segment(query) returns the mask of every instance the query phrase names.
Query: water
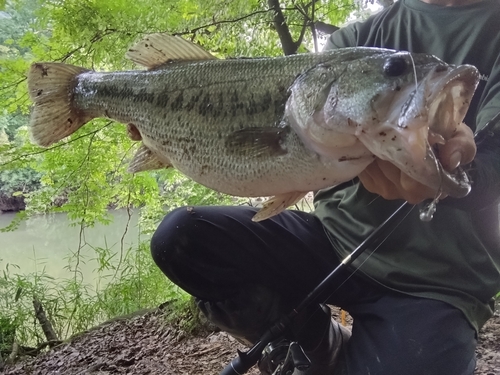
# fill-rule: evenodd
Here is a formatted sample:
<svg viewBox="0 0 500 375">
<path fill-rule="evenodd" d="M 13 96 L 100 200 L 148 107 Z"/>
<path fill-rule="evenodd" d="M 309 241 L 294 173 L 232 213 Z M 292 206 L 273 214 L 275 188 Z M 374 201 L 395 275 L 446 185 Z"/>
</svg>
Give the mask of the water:
<svg viewBox="0 0 500 375">
<path fill-rule="evenodd" d="M 15 264 L 19 266 L 20 270 L 14 270 L 14 273 L 25 274 L 43 271 L 54 278 L 68 278 L 73 275 L 66 267 L 72 254 L 78 250 L 80 235 L 80 227 L 71 227 L 66 214 L 60 214 L 42 215 L 31 218 L 21 224 L 18 229 L 12 232 L 0 233 L 0 272 L 5 269 L 7 264 Z M 97 225 L 93 228 L 85 229 L 85 244 L 80 252 L 81 256 L 80 267 L 84 281 L 92 284 L 95 279 L 95 270 L 97 265 L 95 252 L 92 247 L 106 247 L 120 252 L 122 236 L 124 236 L 123 245 L 124 250 L 137 244 L 139 240 L 138 213 L 133 211 L 130 220 L 126 210 L 110 211 L 114 219 L 110 225 Z M 0 228 L 7 226 L 12 220 L 15 214 L 0 214 Z"/>
</svg>

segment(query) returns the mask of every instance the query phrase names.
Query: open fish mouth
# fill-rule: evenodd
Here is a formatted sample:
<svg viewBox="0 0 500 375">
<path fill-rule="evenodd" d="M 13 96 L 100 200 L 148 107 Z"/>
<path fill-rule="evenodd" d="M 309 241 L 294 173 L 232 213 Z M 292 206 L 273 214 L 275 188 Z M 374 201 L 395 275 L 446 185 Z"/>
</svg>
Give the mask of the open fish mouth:
<svg viewBox="0 0 500 375">
<path fill-rule="evenodd" d="M 398 122 L 398 126 L 404 128 L 411 128 L 420 127 L 424 119 L 427 126 L 423 127 L 421 135 L 427 138 L 422 142 L 425 146 L 424 161 L 428 168 L 434 169 L 434 181 L 430 183 L 440 191 L 457 198 L 465 197 L 470 191 L 471 187 L 466 173 L 460 167 L 452 171 L 446 171 L 439 161 L 439 146 L 446 143 L 448 139 L 452 138 L 457 128 L 463 120 L 468 109 L 479 79 L 479 74 L 476 68 L 470 65 L 452 66 L 438 65 L 428 75 L 403 105 Z"/>
<path fill-rule="evenodd" d="M 430 94 L 427 100 L 429 124 L 430 131 L 441 135 L 447 140 L 453 133 L 456 126 L 462 122 L 465 116 L 479 79 L 479 73 L 475 67 L 468 65 L 463 65 L 450 70 L 441 78 L 436 81 L 432 74 L 429 78 L 430 82 L 426 82 L 429 87 Z M 435 74 L 439 75 L 439 67 L 435 69 Z"/>
</svg>

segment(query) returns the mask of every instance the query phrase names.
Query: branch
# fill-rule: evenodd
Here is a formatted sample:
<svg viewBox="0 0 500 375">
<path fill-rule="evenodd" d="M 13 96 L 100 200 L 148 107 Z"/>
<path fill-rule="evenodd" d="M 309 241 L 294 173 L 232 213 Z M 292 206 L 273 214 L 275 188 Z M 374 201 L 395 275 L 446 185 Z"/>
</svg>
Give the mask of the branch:
<svg viewBox="0 0 500 375">
<path fill-rule="evenodd" d="M 48 319 L 42 306 L 41 302 L 34 296 L 33 303 L 35 311 L 35 315 L 40 324 L 45 335 L 49 343 L 59 342 L 60 341 L 51 323 Z M 54 346 L 54 344 L 49 344 L 50 348 Z"/>
<path fill-rule="evenodd" d="M 0 87 L 0 91 L 6 90 L 12 87 L 16 86 L 20 84 L 26 80 L 27 80 L 27 77 L 23 77 L 23 78 L 15 82 L 2 87 Z"/>
<path fill-rule="evenodd" d="M 299 46 L 301 44 L 307 27 L 310 27 L 313 39 L 315 52 L 318 52 L 319 48 L 318 47 L 318 43 L 316 30 L 314 22 L 315 22 L 315 16 L 316 4 L 317 0 L 312 0 L 309 4 L 305 5 L 303 10 L 299 7 L 297 7 L 302 14 L 304 18 L 303 26 L 302 27 L 301 34 L 297 42 Z M 311 11 L 311 15 L 309 18 L 309 7 L 313 6 L 312 7 Z"/>
<path fill-rule="evenodd" d="M 297 41 L 298 42 L 295 42 L 296 47 L 295 47 L 297 50 L 302 43 L 305 33 L 310 22 L 309 18 L 307 14 L 305 14 L 304 17 L 304 21 L 301 28 L 301 32 Z"/>
<path fill-rule="evenodd" d="M 324 34 L 331 34 L 336 31 L 339 30 L 339 27 L 323 22 L 319 21 L 316 21 L 314 24 L 315 29 L 318 31 L 319 31 Z"/>
<path fill-rule="evenodd" d="M 125 238 L 128 232 L 129 226 L 131 223 L 132 214 L 131 211 L 131 203 L 130 205 L 131 199 L 131 188 L 129 184 L 128 188 L 129 190 L 128 192 L 126 209 L 127 211 L 127 220 L 124 232 L 122 234 L 120 241 L 120 255 L 118 264 L 116 267 L 114 275 L 112 280 L 114 280 L 117 276 L 118 272 L 121 267 L 123 261 L 125 242 Z"/>
<path fill-rule="evenodd" d="M 318 41 L 315 24 L 314 25 L 315 15 L 315 1 L 313 1 L 312 13 L 311 18 L 310 26 L 312 35 L 313 36 L 314 48 L 315 52 L 318 52 L 319 50 Z"/>
<path fill-rule="evenodd" d="M 53 150 L 67 145 L 89 136 L 93 136 L 100 131 L 113 123 L 114 122 L 110 121 L 108 123 L 100 128 L 88 133 L 82 135 L 63 143 L 59 143 L 56 145 L 49 148 L 45 148 L 41 150 L 21 155 L 5 162 L 0 162 L 0 167 L 10 164 L 16 161 L 24 159 L 28 157 L 43 153 L 52 151 Z"/>
<path fill-rule="evenodd" d="M 68 52 L 63 56 L 58 59 L 55 60 L 63 63 L 67 61 L 72 55 L 76 53 L 76 52 L 84 47 L 84 45 L 81 45 Z"/>
<path fill-rule="evenodd" d="M 8 364 L 12 364 L 15 363 L 15 360 L 17 357 L 18 356 L 20 347 L 16 340 L 15 342 L 14 340 L 12 347 L 12 350 L 5 362 Z"/>
<path fill-rule="evenodd" d="M 274 11 L 274 25 L 280 39 L 285 56 L 286 55 L 291 55 L 296 53 L 298 46 L 293 40 L 291 34 L 280 6 L 279 0 L 268 0 L 268 4 L 270 9 Z"/>
<path fill-rule="evenodd" d="M 115 29 L 106 28 L 101 34 L 101 31 L 96 32 L 94 36 L 90 39 L 90 46 L 100 41 L 105 38 L 105 37 L 117 32 L 121 32 L 119 30 Z M 63 56 L 58 59 L 54 60 L 56 61 L 65 62 L 74 54 L 79 50 L 85 47 L 85 45 L 81 45 L 68 52 Z"/>
<path fill-rule="evenodd" d="M 263 14 L 267 13 L 272 10 L 270 9 L 266 10 L 261 10 L 253 12 L 235 19 L 227 20 L 215 21 L 215 20 L 211 23 L 207 24 L 188 30 L 181 32 L 175 32 L 171 34 L 176 36 L 194 34 L 203 29 L 205 29 L 212 26 L 217 26 L 222 24 L 231 23 L 235 23 L 246 19 L 259 14 Z"/>
</svg>

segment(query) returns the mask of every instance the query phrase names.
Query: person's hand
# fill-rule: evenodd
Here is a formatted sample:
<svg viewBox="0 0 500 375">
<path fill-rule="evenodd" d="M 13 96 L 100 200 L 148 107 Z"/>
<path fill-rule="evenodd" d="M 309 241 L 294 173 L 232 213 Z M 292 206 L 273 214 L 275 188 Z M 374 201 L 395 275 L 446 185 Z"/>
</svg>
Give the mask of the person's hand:
<svg viewBox="0 0 500 375">
<path fill-rule="evenodd" d="M 431 199 L 435 197 L 436 191 L 422 184 L 408 176 L 391 163 L 377 158 L 373 163 L 368 166 L 359 176 L 360 181 L 367 190 L 371 192 L 379 195 L 388 200 L 403 199 L 407 201 L 411 204 L 417 204 L 427 199 Z M 452 137 L 447 140 L 445 144 L 439 145 L 439 159 L 443 167 L 448 171 L 452 171 L 460 165 L 469 163 L 474 159 L 476 152 L 476 147 L 472 130 L 462 122 L 457 128 Z M 441 195 L 441 200 L 447 196 Z"/>
</svg>

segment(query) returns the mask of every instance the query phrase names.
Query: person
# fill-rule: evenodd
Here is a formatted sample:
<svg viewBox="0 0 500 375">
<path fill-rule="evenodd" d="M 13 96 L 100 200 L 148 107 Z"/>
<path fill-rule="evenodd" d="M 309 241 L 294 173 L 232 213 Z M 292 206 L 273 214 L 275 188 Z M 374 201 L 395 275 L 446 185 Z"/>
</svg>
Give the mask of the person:
<svg viewBox="0 0 500 375">
<path fill-rule="evenodd" d="M 379 247 L 363 254 L 344 275 L 345 282 L 330 290 L 325 299 L 325 303 L 342 307 L 353 317 L 352 336 L 331 319 L 329 308 L 314 306 L 298 315 L 285 335 L 286 339 L 298 341 L 312 362 L 308 370 L 295 370 L 294 374 L 321 375 L 333 374 L 372 375 L 469 375 L 474 373 L 478 330 L 493 314 L 495 294 L 500 290 L 500 237 L 497 205 L 500 193 L 500 135 L 491 136 L 476 151 L 473 132 L 483 128 L 500 110 L 500 0 L 400 0 L 393 5 L 372 16 L 365 22 L 351 24 L 331 34 L 326 48 L 341 48 L 355 46 L 381 47 L 435 55 L 451 64 L 473 64 L 480 70 L 481 80 L 464 121 L 455 134 L 439 151 L 439 158 L 445 168 L 451 170 L 460 165 L 468 165 L 473 183 L 471 193 L 463 199 L 445 198 L 439 203 L 433 221 L 420 221 L 418 210 L 413 210 Z M 256 210 L 249 207 L 202 207 L 176 209 L 164 218 L 151 240 L 152 256 L 159 267 L 172 281 L 194 296 L 201 311 L 215 324 L 248 344 L 255 343 L 266 329 L 281 316 L 289 312 L 405 200 L 418 206 L 436 194 L 410 178 L 387 162 L 376 160 L 355 180 L 317 193 L 313 214 L 291 210 L 259 223 L 250 221 Z"/>
</svg>

